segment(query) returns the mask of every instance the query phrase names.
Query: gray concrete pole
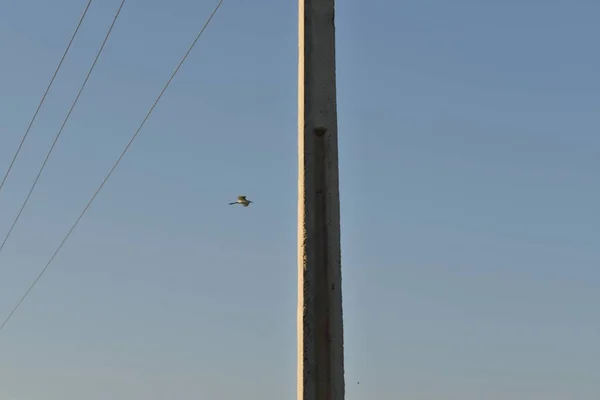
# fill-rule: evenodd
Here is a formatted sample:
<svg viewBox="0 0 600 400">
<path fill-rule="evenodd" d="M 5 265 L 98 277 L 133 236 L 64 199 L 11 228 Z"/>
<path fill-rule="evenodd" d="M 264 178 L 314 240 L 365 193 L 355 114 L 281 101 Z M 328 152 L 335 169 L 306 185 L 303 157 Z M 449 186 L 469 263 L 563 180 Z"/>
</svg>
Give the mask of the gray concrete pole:
<svg viewBox="0 0 600 400">
<path fill-rule="evenodd" d="M 298 187 L 298 385 L 297 400 L 344 400 L 345 394 L 344 371 L 340 235 L 340 225 L 335 56 L 334 0 L 299 0 L 299 68 L 298 127 L 299 174 Z"/>
</svg>

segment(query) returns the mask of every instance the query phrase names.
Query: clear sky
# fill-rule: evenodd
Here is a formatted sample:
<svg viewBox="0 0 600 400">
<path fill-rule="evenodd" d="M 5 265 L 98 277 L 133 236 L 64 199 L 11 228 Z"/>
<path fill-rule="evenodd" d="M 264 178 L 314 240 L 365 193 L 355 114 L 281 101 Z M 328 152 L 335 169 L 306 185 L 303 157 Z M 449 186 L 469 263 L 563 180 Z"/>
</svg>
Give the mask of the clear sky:
<svg viewBox="0 0 600 400">
<path fill-rule="evenodd" d="M 352 0 L 337 2 L 338 73 L 347 399 L 411 400 L 588 400 L 600 398 L 600 322 L 598 315 L 600 268 L 600 54 L 598 50 L 600 3 L 594 0 L 534 1 Z M 0 336 L 0 400 L 153 399 L 294 399 L 296 374 L 296 218 L 297 3 L 293 0 L 226 1 L 129 153 L 52 266 Z M 50 256 L 128 140 L 216 2 L 184 0 L 128 0 L 101 59 L 20 222 L 0 256 L 0 319 L 4 318 Z M 0 1 L 0 173 L 5 170 L 87 1 L 83 0 Z M 6 232 L 105 35 L 120 0 L 95 1 L 8 182 L 0 194 L 0 236 Z M 257 202 L 247 209 L 226 206 L 240 193 Z"/>
</svg>

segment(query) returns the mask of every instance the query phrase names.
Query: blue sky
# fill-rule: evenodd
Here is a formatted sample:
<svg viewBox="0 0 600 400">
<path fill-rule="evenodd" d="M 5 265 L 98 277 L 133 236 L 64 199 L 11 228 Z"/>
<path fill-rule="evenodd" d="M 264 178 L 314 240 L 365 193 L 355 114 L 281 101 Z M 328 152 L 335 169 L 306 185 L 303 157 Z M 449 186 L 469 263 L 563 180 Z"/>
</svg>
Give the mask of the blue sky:
<svg viewBox="0 0 600 400">
<path fill-rule="evenodd" d="M 369 1 L 351 0 L 337 4 L 338 73 L 347 399 L 523 400 L 596 399 L 600 396 L 600 323 L 597 314 L 600 254 L 599 241 L 600 56 L 597 50 L 599 3 L 595 1 Z M 295 398 L 296 340 L 296 200 L 297 2 L 226 0 L 132 149 L 43 279 L 0 335 L 0 400 L 143 399 L 183 398 L 228 399 L 247 397 L 275 400 Z M 0 256 L 0 314 L 5 316 L 41 269 L 128 140 L 216 2 L 129 0 L 85 91 L 20 222 Z M 83 0 L 0 2 L 0 167 L 6 168 L 87 1 Z M 89 67 L 120 0 L 95 1 L 0 197 L 0 231 L 8 228 Z M 257 201 L 247 209 L 226 206 L 239 193 Z"/>
</svg>

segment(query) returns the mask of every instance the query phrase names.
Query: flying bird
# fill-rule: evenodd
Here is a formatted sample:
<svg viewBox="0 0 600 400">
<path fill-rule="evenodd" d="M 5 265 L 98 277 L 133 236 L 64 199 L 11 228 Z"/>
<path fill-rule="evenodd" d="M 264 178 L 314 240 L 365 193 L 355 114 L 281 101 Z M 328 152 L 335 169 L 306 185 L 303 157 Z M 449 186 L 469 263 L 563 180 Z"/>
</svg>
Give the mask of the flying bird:
<svg viewBox="0 0 600 400">
<path fill-rule="evenodd" d="M 246 196 L 238 196 L 237 201 L 235 202 L 229 203 L 229 205 L 234 205 L 239 204 L 245 207 L 248 207 L 251 202 L 252 204 L 252 201 L 246 199 Z"/>
</svg>

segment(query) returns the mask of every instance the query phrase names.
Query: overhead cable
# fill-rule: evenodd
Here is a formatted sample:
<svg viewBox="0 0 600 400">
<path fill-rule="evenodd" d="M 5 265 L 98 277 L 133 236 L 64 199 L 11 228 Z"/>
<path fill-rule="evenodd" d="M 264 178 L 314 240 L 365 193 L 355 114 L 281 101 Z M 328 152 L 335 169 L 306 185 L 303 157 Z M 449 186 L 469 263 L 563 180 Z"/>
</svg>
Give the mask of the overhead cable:
<svg viewBox="0 0 600 400">
<path fill-rule="evenodd" d="M 18 156 L 38 114 L 49 92 L 58 73 L 75 38 L 93 0 L 89 0 L 79 21 L 73 34 L 72 35 L 59 63 L 55 70 L 53 75 L 43 95 L 25 132 L 21 139 L 20 143 L 0 184 L 0 192 L 3 187 L 11 171 Z"/>
<path fill-rule="evenodd" d="M 80 221 L 88 210 L 119 164 L 135 140 L 160 100 L 175 77 L 202 35 L 212 20 L 214 16 L 221 6 L 224 0 L 220 0 L 199 32 L 163 88 L 152 105 L 139 126 L 132 136 L 130 140 L 97 189 L 82 211 L 64 237 L 57 248 L 44 267 L 33 281 L 27 290 L 5 319 L 0 326 L 0 331 L 3 329 L 24 301 L 40 279 L 45 273 L 72 233 Z"/>
<path fill-rule="evenodd" d="M 122 0 L 104 39 L 88 72 L 85 79 L 80 88 L 78 93 L 73 102 L 59 130 L 55 136 L 53 141 L 40 168 L 36 177 L 32 184 L 28 193 L 9 229 L 0 245 L 0 253 L 1 253 L 6 244 L 8 239 L 20 218 L 38 182 L 55 147 L 82 93 L 88 82 L 91 75 L 110 36 L 126 0 Z"/>
</svg>

